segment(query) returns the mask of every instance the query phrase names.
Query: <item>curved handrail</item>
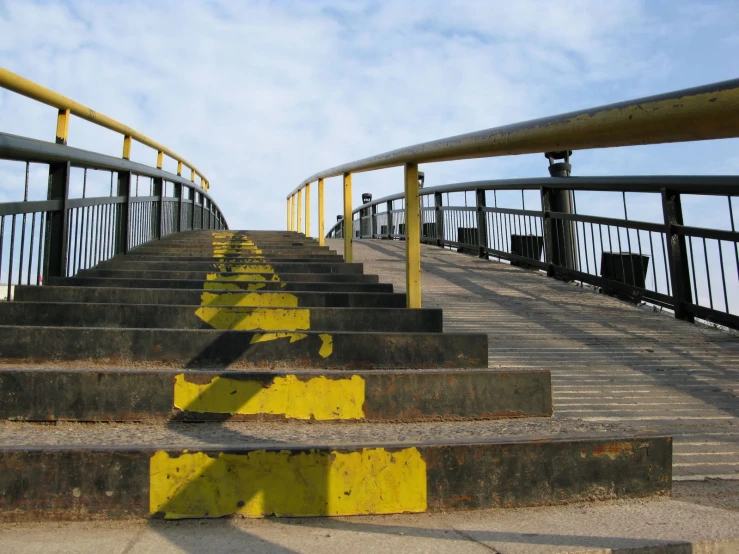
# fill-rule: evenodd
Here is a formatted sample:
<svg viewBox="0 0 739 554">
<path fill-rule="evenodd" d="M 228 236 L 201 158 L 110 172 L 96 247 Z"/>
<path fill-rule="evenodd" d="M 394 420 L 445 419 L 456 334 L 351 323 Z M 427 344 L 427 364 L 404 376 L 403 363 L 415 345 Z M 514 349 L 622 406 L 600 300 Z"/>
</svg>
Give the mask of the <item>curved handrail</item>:
<svg viewBox="0 0 739 554">
<path fill-rule="evenodd" d="M 587 149 L 739 137 L 739 78 L 698 87 L 568 113 L 436 140 L 394 150 L 331 168 L 315 174 L 301 182 L 286 198 L 290 198 L 307 184 L 322 179 L 348 174 L 400 166 L 406 163 L 423 163 L 554 151 Z"/>
<path fill-rule="evenodd" d="M 84 105 L 1 67 L 0 68 L 0 87 L 4 88 L 61 110 L 68 110 L 71 114 L 118 133 L 154 149 L 159 153 L 165 154 L 191 170 L 193 176 L 198 175 L 202 181 L 202 187 L 208 190 L 210 181 L 194 165 L 172 150 L 141 133 L 115 120 Z M 124 137 L 124 153 L 126 148 Z M 161 168 L 161 159 L 158 164 Z"/>
</svg>

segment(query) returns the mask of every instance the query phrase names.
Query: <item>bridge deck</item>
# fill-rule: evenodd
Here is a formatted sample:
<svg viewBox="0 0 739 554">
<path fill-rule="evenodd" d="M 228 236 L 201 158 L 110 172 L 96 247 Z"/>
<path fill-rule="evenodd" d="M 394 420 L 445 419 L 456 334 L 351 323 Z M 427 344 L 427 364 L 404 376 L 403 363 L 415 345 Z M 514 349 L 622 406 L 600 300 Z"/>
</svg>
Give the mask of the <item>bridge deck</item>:
<svg viewBox="0 0 739 554">
<path fill-rule="evenodd" d="M 494 368 L 549 369 L 552 373 L 555 418 L 617 423 L 640 429 L 669 433 L 674 436 L 674 480 L 701 480 L 707 477 L 739 480 L 739 338 L 723 332 L 675 320 L 671 314 L 660 313 L 549 278 L 539 273 L 430 246 L 422 246 L 423 307 L 444 307 L 444 331 L 486 331 L 489 335 L 490 366 Z M 355 242 L 355 262 L 363 262 L 368 273 L 379 274 L 381 281 L 393 283 L 399 293 L 405 290 L 404 242 L 367 240 Z M 327 240 L 327 245 L 343 253 L 343 240 Z"/>
</svg>

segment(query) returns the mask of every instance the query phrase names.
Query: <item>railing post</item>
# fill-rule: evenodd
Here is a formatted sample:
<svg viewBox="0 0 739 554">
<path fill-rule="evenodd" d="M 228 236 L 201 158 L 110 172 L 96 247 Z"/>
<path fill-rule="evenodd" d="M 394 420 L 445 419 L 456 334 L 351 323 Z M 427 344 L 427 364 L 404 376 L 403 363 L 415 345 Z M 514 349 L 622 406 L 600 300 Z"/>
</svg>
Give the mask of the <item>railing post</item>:
<svg viewBox="0 0 739 554">
<path fill-rule="evenodd" d="M 310 195 L 310 183 L 307 183 L 305 189 L 305 237 L 311 237 L 310 230 L 310 204 L 311 200 Z"/>
<path fill-rule="evenodd" d="M 547 265 L 547 275 L 552 278 L 556 273 L 554 268 L 555 252 L 555 248 L 553 226 L 553 221 L 551 217 L 551 204 L 552 190 L 547 188 L 542 187 L 540 191 L 541 195 L 541 201 L 543 216 L 543 223 L 542 227 L 544 247 L 545 261 Z"/>
<path fill-rule="evenodd" d="M 674 232 L 674 225 L 683 225 L 683 219 L 680 194 L 673 191 L 662 189 L 662 203 L 665 227 L 666 240 L 668 249 L 668 258 L 670 266 L 670 276 L 675 314 L 676 318 L 692 322 L 694 318 L 685 305 L 693 302 L 691 288 L 689 262 L 685 237 Z"/>
<path fill-rule="evenodd" d="M 405 225 L 406 247 L 406 291 L 408 308 L 421 308 L 420 248 L 420 211 L 419 194 L 418 165 L 414 163 L 406 163 L 404 167 L 405 179 Z"/>
<path fill-rule="evenodd" d="M 378 238 L 377 215 L 377 204 L 372 204 L 370 212 L 371 212 L 370 216 L 371 230 L 371 238 Z"/>
<path fill-rule="evenodd" d="M 207 201 L 206 197 L 202 194 L 201 195 L 201 217 L 200 228 L 202 229 L 206 229 L 205 215 L 206 211 L 206 205 Z"/>
<path fill-rule="evenodd" d="M 578 270 L 577 257 L 578 242 L 577 237 L 577 231 L 573 221 L 562 220 L 562 233 L 555 228 L 551 229 L 556 237 L 553 241 L 553 250 L 550 264 L 572 269 Z M 572 165 L 568 162 L 572 151 L 562 151 L 560 152 L 548 152 L 544 154 L 549 161 L 549 172 L 551 177 L 566 178 L 571 175 Z M 564 214 L 573 214 L 573 191 L 561 189 L 550 189 L 549 194 L 549 211 Z M 556 227 L 556 221 L 552 221 L 552 225 Z M 555 160 L 565 160 L 562 162 L 555 162 Z M 551 267 L 549 273 L 555 268 Z"/>
<path fill-rule="evenodd" d="M 319 246 L 324 246 L 325 242 L 325 226 L 325 217 L 324 194 L 324 180 L 319 178 L 318 183 L 318 215 L 319 219 L 318 224 L 318 232 Z"/>
<path fill-rule="evenodd" d="M 57 162 L 49 165 L 49 175 L 47 199 L 52 200 L 59 200 L 61 204 L 59 211 L 50 212 L 47 217 L 46 224 L 46 236 L 44 253 L 43 276 L 43 282 L 48 284 L 48 277 L 66 277 L 67 259 L 68 217 L 67 202 L 69 190 L 69 176 L 71 166 L 70 162 Z"/>
<path fill-rule="evenodd" d="M 157 215 L 158 221 L 155 229 L 156 233 L 155 239 L 160 239 L 163 237 L 164 229 L 164 186 L 163 179 L 159 177 L 153 178 L 153 194 L 155 197 L 159 197 Z"/>
<path fill-rule="evenodd" d="M 117 182 L 117 196 L 125 198 L 118 211 L 119 216 L 116 223 L 115 234 L 116 254 L 127 254 L 129 247 L 129 238 L 131 193 L 131 172 L 125 171 L 119 171 Z"/>
<path fill-rule="evenodd" d="M 182 231 L 182 209 L 183 185 L 179 183 L 174 183 L 174 194 L 177 201 L 177 217 L 176 228 L 178 233 Z"/>
<path fill-rule="evenodd" d="M 488 254 L 486 249 L 488 245 L 487 218 L 487 215 L 485 211 L 486 203 L 486 199 L 485 190 L 481 189 L 475 189 L 476 199 L 477 220 L 478 236 L 478 243 L 479 249 L 478 256 L 481 258 L 488 259 Z"/>
<path fill-rule="evenodd" d="M 190 212 L 191 210 L 190 217 L 190 229 L 195 231 L 195 215 L 197 192 L 193 186 L 190 190 L 192 202 Z"/>
<path fill-rule="evenodd" d="M 393 221 L 392 210 L 393 204 L 392 200 L 387 202 L 387 227 L 388 239 L 392 239 L 393 231 Z"/>
<path fill-rule="evenodd" d="M 444 227 L 443 212 L 442 208 L 443 204 L 442 193 L 438 192 L 434 193 L 435 209 L 435 225 L 437 241 L 437 246 L 444 247 Z"/>
<path fill-rule="evenodd" d="M 286 200 L 286 207 L 287 211 L 286 218 L 286 230 L 290 231 L 290 198 L 289 196 Z"/>
<path fill-rule="evenodd" d="M 292 231 L 296 231 L 296 199 L 295 195 L 291 195 L 291 229 Z"/>
<path fill-rule="evenodd" d="M 302 204 L 303 190 L 302 188 L 298 190 L 297 197 L 297 232 L 300 233 L 303 226 L 303 209 Z"/>
<path fill-rule="evenodd" d="M 344 258 L 346 263 L 352 263 L 353 259 L 353 237 L 354 233 L 353 229 L 352 208 L 352 177 L 351 173 L 343 173 L 343 196 L 344 204 L 343 225 L 344 247 Z"/>
</svg>

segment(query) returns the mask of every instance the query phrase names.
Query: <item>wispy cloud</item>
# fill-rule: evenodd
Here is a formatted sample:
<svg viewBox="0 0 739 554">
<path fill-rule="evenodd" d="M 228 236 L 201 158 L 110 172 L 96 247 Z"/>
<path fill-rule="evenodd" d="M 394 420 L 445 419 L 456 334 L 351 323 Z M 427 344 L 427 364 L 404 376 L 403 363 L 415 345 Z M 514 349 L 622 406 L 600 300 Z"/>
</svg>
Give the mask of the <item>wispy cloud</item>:
<svg viewBox="0 0 739 554">
<path fill-rule="evenodd" d="M 0 57 L 2 65 L 129 124 L 189 158 L 210 178 L 213 192 L 234 227 L 266 228 L 284 225 L 284 194 L 305 177 L 323 168 L 412 143 L 735 76 L 738 66 L 725 42 L 733 37 L 737 16 L 730 3 L 650 2 L 645 0 L 548 2 L 535 0 L 512 2 L 430 0 L 426 1 L 204 2 L 98 2 L 86 0 L 71 2 L 0 2 Z M 500 176 L 545 174 L 545 161 L 539 155 L 506 159 L 436 164 L 427 168 L 427 184 Z M 52 141 L 55 110 L 0 91 L 0 130 Z M 654 173 L 673 173 L 675 154 L 692 159 L 687 171 L 710 172 L 729 148 L 686 149 L 684 145 L 657 149 L 659 156 L 635 155 L 635 168 Z M 121 138 L 77 119 L 72 125 L 70 144 L 120 156 Z M 379 196 L 400 190 L 399 170 L 357 175 L 356 196 L 366 189 Z M 573 160 L 576 168 L 594 168 L 603 173 L 632 172 L 609 153 L 580 153 Z M 152 164 L 155 154 L 138 146 L 133 157 Z M 328 197 L 328 214 L 338 213 L 340 203 L 337 195 Z M 694 52 L 687 62 L 681 52 L 690 46 Z M 686 151 L 700 151 L 700 156 L 683 156 Z M 2 183 L 5 194 L 16 185 Z"/>
</svg>

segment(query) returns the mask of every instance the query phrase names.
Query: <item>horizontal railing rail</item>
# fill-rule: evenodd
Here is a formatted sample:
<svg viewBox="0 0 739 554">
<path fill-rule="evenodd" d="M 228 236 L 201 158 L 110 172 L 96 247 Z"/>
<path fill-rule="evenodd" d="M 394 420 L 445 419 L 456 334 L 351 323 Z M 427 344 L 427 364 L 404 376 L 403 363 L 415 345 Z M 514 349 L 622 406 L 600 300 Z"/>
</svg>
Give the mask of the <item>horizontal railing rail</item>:
<svg viewBox="0 0 739 554">
<path fill-rule="evenodd" d="M 459 183 L 420 189 L 420 242 L 456 249 L 460 252 L 505 260 L 515 265 L 546 271 L 549 276 L 594 286 L 604 292 L 637 302 L 642 301 L 671 310 L 684 319 L 700 318 L 739 330 L 739 239 L 734 212 L 739 200 L 739 176 L 631 176 L 513 179 Z M 352 211 L 352 239 L 406 239 L 404 194 L 394 194 L 363 204 Z M 577 212 L 577 200 L 570 214 L 546 208 L 552 191 L 559 189 L 587 193 L 621 193 L 621 202 L 615 203 L 612 197 L 600 199 L 601 209 L 609 213 L 608 217 Z M 686 218 L 695 219 L 700 214 L 682 208 L 683 198 L 712 198 L 710 221 L 715 227 L 683 225 Z M 660 206 L 650 221 L 629 217 L 626 194 L 640 194 L 637 204 Z M 503 207 L 498 195 L 520 192 L 521 207 Z M 344 219 L 328 230 L 327 238 L 344 238 Z M 459 205 L 460 196 L 469 194 L 472 199 L 466 206 Z M 524 191 L 536 191 L 535 195 L 524 196 Z M 621 210 L 624 217 L 613 217 Z"/>
<path fill-rule="evenodd" d="M 226 220 L 213 198 L 202 188 L 181 176 L 131 161 L 67 146 L 8 134 L 0 133 L 0 158 L 25 163 L 24 200 L 0 203 L 0 280 L 6 280 L 5 297 L 11 300 L 13 285 L 53 283 L 55 278 L 72 276 L 116 255 L 125 254 L 132 249 L 174 233 L 197 229 L 229 229 Z M 28 200 L 31 163 L 49 166 L 48 200 Z M 88 197 L 88 170 L 110 172 L 109 195 Z M 73 182 L 72 168 L 82 169 L 82 197 L 70 198 L 70 189 Z"/>
<path fill-rule="evenodd" d="M 163 156 L 165 155 L 178 162 L 178 174 L 182 173 L 183 166 L 191 170 L 191 181 L 194 182 L 197 175 L 201 178 L 201 188 L 209 189 L 209 182 L 205 175 L 190 162 L 172 150 L 141 133 L 99 112 L 12 72 L 0 66 L 0 87 L 14 92 L 58 109 L 57 130 L 56 139 L 57 143 L 66 144 L 69 124 L 69 116 L 73 115 L 123 135 L 123 159 L 129 159 L 132 139 L 157 151 L 157 167 L 161 168 L 163 164 Z"/>
<path fill-rule="evenodd" d="M 557 255 L 573 256 L 578 252 L 573 241 L 575 226 L 595 223 L 569 219 L 573 181 L 570 176 L 569 155 L 576 150 L 739 137 L 739 79 L 708 85 L 475 132 L 409 146 L 321 171 L 302 181 L 287 197 L 287 229 L 303 230 L 301 210 L 305 190 L 306 234 L 310 232 L 308 211 L 310 204 L 310 183 L 318 182 L 319 241 L 324 237 L 324 179 L 339 176 L 343 178 L 344 220 L 352 219 L 352 173 L 404 166 L 404 193 L 388 202 L 404 197 L 403 214 L 388 208 L 386 218 L 404 220 L 396 226 L 386 223 L 388 229 L 408 224 L 402 235 L 406 236 L 406 288 L 409 307 L 421 307 L 419 246 L 422 236 L 422 226 L 432 224 L 423 218 L 431 213 L 420 206 L 418 165 L 422 163 L 535 153 L 544 153 L 550 160 L 550 174 L 556 178 L 547 182 L 544 214 L 559 213 L 562 217 L 545 217 L 544 223 L 556 231 L 558 225 L 562 227 L 561 250 Z M 676 215 L 682 186 L 680 178 L 664 178 L 673 180 L 653 181 L 651 186 L 666 188 L 665 217 L 671 217 L 667 233 L 672 271 L 684 271 L 685 262 L 679 247 L 686 237 L 680 233 L 681 222 Z M 625 192 L 639 189 L 640 182 L 616 177 L 603 179 L 600 183 L 601 189 Z M 468 230 L 476 220 L 478 229 L 493 212 L 479 207 L 474 213 L 467 211 Z M 353 261 L 353 233 L 344 233 L 344 256 L 347 261 Z M 685 291 L 681 291 L 675 307 L 678 317 L 692 317 L 682 309 L 687 303 Z M 521 183 L 512 181 L 495 185 L 501 187 L 521 187 Z M 482 183 L 468 183 L 469 190 L 484 190 Z M 459 244 L 468 244 L 470 240 L 455 240 Z M 530 186 L 543 186 L 534 179 Z M 675 285 L 684 286 L 684 279 Z"/>
</svg>

